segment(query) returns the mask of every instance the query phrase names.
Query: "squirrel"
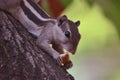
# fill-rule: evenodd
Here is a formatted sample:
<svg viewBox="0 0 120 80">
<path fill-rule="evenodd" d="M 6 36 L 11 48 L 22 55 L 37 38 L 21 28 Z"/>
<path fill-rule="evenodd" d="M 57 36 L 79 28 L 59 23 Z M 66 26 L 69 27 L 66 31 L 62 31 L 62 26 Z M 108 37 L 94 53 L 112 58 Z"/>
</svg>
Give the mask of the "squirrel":
<svg viewBox="0 0 120 80">
<path fill-rule="evenodd" d="M 78 44 L 81 37 L 80 33 L 78 31 L 78 26 L 80 25 L 80 21 L 74 22 L 68 19 L 67 16 L 61 16 L 57 18 L 51 18 L 45 11 L 41 9 L 41 7 L 37 5 L 37 2 L 40 0 L 0 0 L 0 9 L 4 10 L 8 12 L 20 22 L 28 31 L 29 32 L 33 35 L 37 37 L 36 44 L 44 51 L 49 54 L 56 60 L 59 65 L 65 67 L 67 69 L 68 69 L 73 66 L 71 59 L 70 61 L 68 52 L 75 54 L 76 49 Z M 64 49 L 68 51 L 64 55 Z M 52 46 L 51 48 L 49 44 L 52 44 Z"/>
</svg>

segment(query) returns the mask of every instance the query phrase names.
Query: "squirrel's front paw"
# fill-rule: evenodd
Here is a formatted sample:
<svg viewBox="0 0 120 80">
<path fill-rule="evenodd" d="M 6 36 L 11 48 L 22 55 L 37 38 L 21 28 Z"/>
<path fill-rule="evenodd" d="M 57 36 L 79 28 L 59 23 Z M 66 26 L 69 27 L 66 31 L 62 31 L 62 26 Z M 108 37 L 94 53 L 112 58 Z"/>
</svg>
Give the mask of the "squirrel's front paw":
<svg viewBox="0 0 120 80">
<path fill-rule="evenodd" d="M 72 61 L 70 61 L 66 64 L 64 64 L 63 68 L 66 69 L 70 69 L 73 65 Z"/>
<path fill-rule="evenodd" d="M 63 63 L 61 62 L 63 62 L 60 56 L 61 55 L 57 55 L 53 56 L 53 57 L 60 66 L 63 66 Z"/>
</svg>

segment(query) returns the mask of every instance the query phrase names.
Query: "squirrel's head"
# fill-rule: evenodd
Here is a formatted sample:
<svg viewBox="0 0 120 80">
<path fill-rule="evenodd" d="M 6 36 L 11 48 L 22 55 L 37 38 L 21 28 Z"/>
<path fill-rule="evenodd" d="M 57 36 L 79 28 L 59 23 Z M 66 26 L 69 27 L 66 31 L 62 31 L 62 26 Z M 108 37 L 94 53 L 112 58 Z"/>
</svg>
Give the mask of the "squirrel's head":
<svg viewBox="0 0 120 80">
<path fill-rule="evenodd" d="M 61 47 L 69 52 L 73 54 L 75 54 L 75 52 L 77 48 L 77 46 L 80 40 L 81 36 L 78 30 L 78 26 L 80 25 L 80 21 L 74 22 L 68 19 L 67 16 L 62 16 L 58 18 L 58 26 L 60 27 L 64 34 L 65 38 L 64 37 L 64 42 L 61 43 Z"/>
</svg>

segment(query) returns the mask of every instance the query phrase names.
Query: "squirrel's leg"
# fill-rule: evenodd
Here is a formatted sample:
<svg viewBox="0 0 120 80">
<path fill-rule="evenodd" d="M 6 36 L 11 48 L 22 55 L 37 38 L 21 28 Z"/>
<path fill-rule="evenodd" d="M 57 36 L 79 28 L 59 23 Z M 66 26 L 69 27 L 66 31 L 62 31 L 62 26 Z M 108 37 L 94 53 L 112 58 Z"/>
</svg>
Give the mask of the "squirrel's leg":
<svg viewBox="0 0 120 80">
<path fill-rule="evenodd" d="M 50 47 L 49 43 L 50 45 L 52 38 L 51 31 L 49 31 L 49 30 L 46 26 L 46 30 L 45 28 L 41 33 L 41 35 L 39 35 L 39 36 L 36 42 L 37 42 L 37 45 L 44 51 L 49 54 L 56 60 L 59 65 L 62 65 L 62 61 L 60 57 L 60 54 L 55 50 L 51 47 Z"/>
<path fill-rule="evenodd" d="M 47 41 L 43 41 L 37 40 L 37 45 L 44 51 L 48 53 L 56 60 L 59 65 L 62 65 L 62 61 L 60 57 L 60 54 L 51 47 L 50 47 L 48 42 Z"/>
</svg>

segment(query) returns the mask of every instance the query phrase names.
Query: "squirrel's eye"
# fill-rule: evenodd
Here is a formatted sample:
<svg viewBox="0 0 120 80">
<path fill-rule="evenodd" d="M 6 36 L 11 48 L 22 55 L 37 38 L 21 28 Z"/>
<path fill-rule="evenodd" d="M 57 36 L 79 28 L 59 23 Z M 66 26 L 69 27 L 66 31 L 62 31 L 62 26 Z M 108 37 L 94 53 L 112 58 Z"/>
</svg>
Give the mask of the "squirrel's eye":
<svg viewBox="0 0 120 80">
<path fill-rule="evenodd" d="M 70 38 L 70 32 L 68 31 L 66 31 L 65 34 L 66 37 Z"/>
</svg>

